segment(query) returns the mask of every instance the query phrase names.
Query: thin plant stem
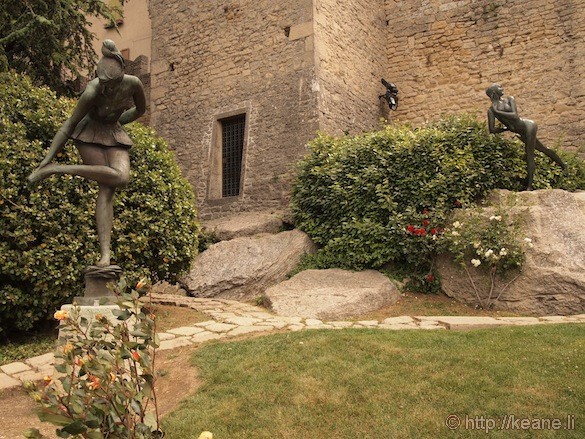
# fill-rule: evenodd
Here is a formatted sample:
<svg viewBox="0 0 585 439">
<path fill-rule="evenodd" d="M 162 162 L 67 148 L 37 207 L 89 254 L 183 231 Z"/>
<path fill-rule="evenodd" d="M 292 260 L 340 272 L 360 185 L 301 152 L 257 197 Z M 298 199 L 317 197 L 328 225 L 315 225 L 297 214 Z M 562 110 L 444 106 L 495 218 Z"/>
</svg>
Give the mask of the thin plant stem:
<svg viewBox="0 0 585 439">
<path fill-rule="evenodd" d="M 516 276 L 508 283 L 502 288 L 499 294 L 495 300 L 496 301 L 498 301 L 499 300 L 501 296 L 508 287 L 520 277 L 521 273 L 520 273 Z"/>
<path fill-rule="evenodd" d="M 495 285 L 495 275 L 497 266 L 493 265 L 490 271 L 490 289 L 486 305 L 488 309 L 492 304 L 491 301 Z"/>
<path fill-rule="evenodd" d="M 479 294 L 479 293 L 468 270 L 466 265 L 464 261 L 463 266 L 470 282 L 475 292 L 477 300 L 478 300 L 479 304 L 483 309 L 484 307 L 484 306 Z"/>
</svg>

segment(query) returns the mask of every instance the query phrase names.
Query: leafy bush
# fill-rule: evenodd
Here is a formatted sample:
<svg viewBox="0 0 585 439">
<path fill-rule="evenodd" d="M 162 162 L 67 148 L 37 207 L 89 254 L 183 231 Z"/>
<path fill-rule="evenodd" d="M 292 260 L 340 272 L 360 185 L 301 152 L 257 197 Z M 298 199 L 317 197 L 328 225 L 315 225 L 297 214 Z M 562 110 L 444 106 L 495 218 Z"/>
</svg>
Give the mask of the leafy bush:
<svg viewBox="0 0 585 439">
<path fill-rule="evenodd" d="M 119 438 L 138 439 L 148 439 L 161 438 L 155 392 L 155 356 L 159 341 L 155 331 L 155 316 L 144 309 L 139 297 L 148 291 L 149 285 L 142 281 L 137 284 L 136 289 L 129 292 L 123 279 L 115 291 L 119 308 L 112 310 L 112 317 L 98 314 L 91 320 L 81 315 L 80 308 L 76 306 L 71 311 L 63 310 L 55 312 L 54 317 L 62 323 L 61 331 L 63 342 L 56 354 L 57 362 L 55 366 L 58 376 L 45 376 L 42 387 L 28 381 L 25 386 L 33 398 L 40 406 L 38 413 L 40 419 L 58 426 L 56 433 L 58 437 L 81 437 L 89 439 Z M 47 438 L 36 429 L 30 429 L 25 432 L 25 437 L 37 439 Z M 154 407 L 154 414 L 147 414 L 150 405 Z"/>
<path fill-rule="evenodd" d="M 94 215 L 98 186 L 81 178 L 64 175 L 51 177 L 32 190 L 26 185 L 26 176 L 38 165 L 56 132 L 71 112 L 75 102 L 57 97 L 47 88 L 34 87 L 29 79 L 10 73 L 0 74 L 0 332 L 7 329 L 26 330 L 76 295 L 82 295 L 83 269 L 96 261 L 99 250 Z M 183 178 L 164 140 L 155 136 L 152 130 L 136 123 L 126 127 L 134 142 L 131 152 L 131 184 L 116 194 L 112 248 L 115 262 L 122 267 L 130 282 L 145 276 L 173 281 L 181 271 L 186 270 L 197 251 L 198 226 L 192 190 Z M 73 145 L 68 145 L 56 160 L 65 163 L 80 163 Z"/>
<path fill-rule="evenodd" d="M 472 205 L 493 188 L 521 189 L 526 172 L 522 144 L 517 140 L 508 140 L 500 135 L 489 135 L 485 124 L 468 115 L 450 117 L 416 130 L 404 125 L 390 125 L 377 132 L 335 138 L 322 134 L 309 144 L 310 152 L 299 164 L 297 176 L 293 189 L 292 206 L 297 227 L 308 233 L 321 248 L 317 254 L 309 257 L 305 265 L 319 268 L 338 267 L 353 269 L 378 268 L 390 262 L 408 265 L 433 282 L 431 261 L 436 245 L 433 236 L 437 235 L 450 210 L 456 207 Z M 576 158 L 561 154 L 569 165 L 569 174 L 564 176 L 562 170 L 541 154 L 537 154 L 537 171 L 534 184 L 535 189 L 554 187 L 573 189 L 585 187 L 585 165 Z M 410 233 L 408 228 L 421 230 L 424 222 L 424 233 Z M 435 228 L 436 234 L 428 233 Z"/>
</svg>

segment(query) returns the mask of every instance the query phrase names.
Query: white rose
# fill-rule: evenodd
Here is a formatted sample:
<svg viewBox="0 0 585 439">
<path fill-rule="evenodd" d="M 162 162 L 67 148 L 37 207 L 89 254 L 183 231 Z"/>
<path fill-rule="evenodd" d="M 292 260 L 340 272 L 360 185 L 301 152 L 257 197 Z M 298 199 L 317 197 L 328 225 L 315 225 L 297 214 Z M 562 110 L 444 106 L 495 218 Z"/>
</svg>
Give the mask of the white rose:
<svg viewBox="0 0 585 439">
<path fill-rule="evenodd" d="M 485 257 L 488 258 L 494 253 L 492 249 L 488 249 L 485 253 Z"/>
<path fill-rule="evenodd" d="M 478 259 L 472 259 L 470 263 L 476 267 L 479 267 L 477 266 L 481 265 L 481 261 Z"/>
<path fill-rule="evenodd" d="M 454 232 L 453 230 L 451 234 L 453 235 L 451 236 L 460 236 L 459 232 L 458 232 L 454 230 Z"/>
<path fill-rule="evenodd" d="M 454 229 L 455 228 L 457 228 L 461 227 L 461 223 L 459 221 L 455 221 L 453 224 Z"/>
<path fill-rule="evenodd" d="M 500 256 L 506 256 L 508 253 L 506 248 L 502 248 L 500 251 Z"/>
</svg>

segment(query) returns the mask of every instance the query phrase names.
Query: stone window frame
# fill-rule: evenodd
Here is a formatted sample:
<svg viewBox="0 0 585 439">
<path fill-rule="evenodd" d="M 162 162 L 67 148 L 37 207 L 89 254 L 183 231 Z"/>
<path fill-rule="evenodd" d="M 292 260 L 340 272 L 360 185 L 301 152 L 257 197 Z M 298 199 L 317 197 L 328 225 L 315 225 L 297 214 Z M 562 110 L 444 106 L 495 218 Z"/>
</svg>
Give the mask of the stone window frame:
<svg viewBox="0 0 585 439">
<path fill-rule="evenodd" d="M 216 114 L 213 118 L 213 124 L 209 158 L 209 175 L 207 187 L 207 202 L 210 204 L 222 204 L 229 203 L 240 200 L 244 195 L 244 183 L 246 176 L 246 163 L 251 111 L 249 107 L 240 107 L 240 108 Z M 239 196 L 223 197 L 222 190 L 222 120 L 228 119 L 241 115 L 245 116 L 245 123 L 243 144 L 242 151 L 242 158 Z"/>
</svg>

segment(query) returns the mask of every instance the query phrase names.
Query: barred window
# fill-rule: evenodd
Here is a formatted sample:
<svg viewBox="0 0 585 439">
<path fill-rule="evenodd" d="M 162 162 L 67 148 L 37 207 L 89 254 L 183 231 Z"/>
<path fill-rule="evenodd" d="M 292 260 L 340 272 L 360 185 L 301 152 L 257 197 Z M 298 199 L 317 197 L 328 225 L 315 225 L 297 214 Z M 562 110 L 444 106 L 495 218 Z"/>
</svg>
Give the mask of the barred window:
<svg viewBox="0 0 585 439">
<path fill-rule="evenodd" d="M 221 128 L 222 166 L 222 197 L 229 197 L 238 196 L 240 193 L 244 140 L 246 117 L 244 113 L 236 116 L 220 120 Z"/>
</svg>

